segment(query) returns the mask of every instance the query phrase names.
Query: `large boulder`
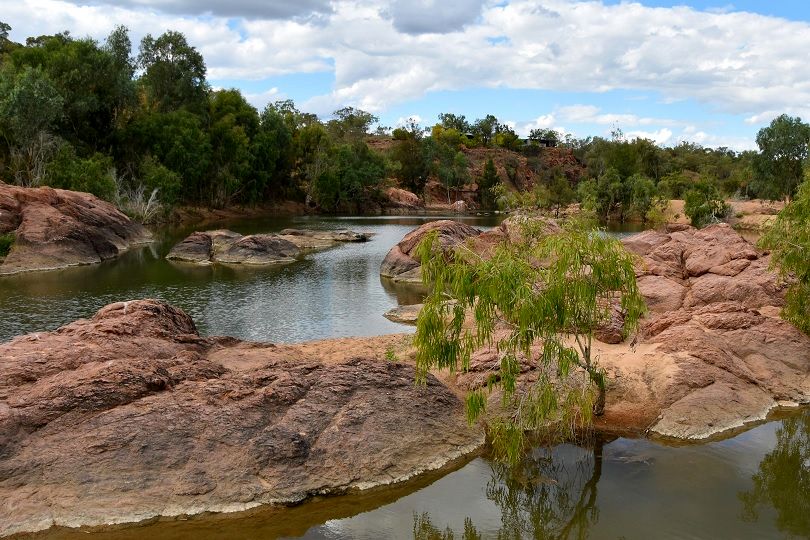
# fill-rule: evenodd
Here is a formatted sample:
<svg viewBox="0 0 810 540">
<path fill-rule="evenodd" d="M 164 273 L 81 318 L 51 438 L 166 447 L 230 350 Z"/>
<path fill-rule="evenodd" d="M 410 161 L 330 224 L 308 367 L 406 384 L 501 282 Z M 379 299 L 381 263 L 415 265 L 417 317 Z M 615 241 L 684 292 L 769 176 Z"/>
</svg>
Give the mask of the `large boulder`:
<svg viewBox="0 0 810 540">
<path fill-rule="evenodd" d="M 391 187 L 385 190 L 385 194 L 387 201 L 389 207 L 414 210 L 424 207 L 424 203 L 415 193 L 399 188 Z"/>
<path fill-rule="evenodd" d="M 0 264 L 0 275 L 37 270 L 47 270 L 96 263 L 115 257 L 133 246 L 148 243 L 152 235 L 141 225 L 132 221 L 113 205 L 90 194 L 45 187 L 37 188 L 26 188 L 8 185 L 0 182 L 0 234 L 14 233 L 15 237 L 13 248 Z"/>
<path fill-rule="evenodd" d="M 396 245 L 389 251 L 381 265 L 380 274 L 395 281 L 421 283 L 420 261 L 417 260 L 416 250 L 420 242 L 430 233 L 435 231 L 438 235 L 437 239 L 442 249 L 449 248 L 481 234 L 481 230 L 462 223 L 450 220 L 440 220 L 427 223 L 410 232 Z"/>
<path fill-rule="evenodd" d="M 763 419 L 777 406 L 810 402 L 810 339 L 779 317 L 787 284 L 769 268 L 770 255 L 757 249 L 726 224 L 717 224 L 699 230 L 686 226 L 675 226 L 664 232 L 647 231 L 624 240 L 625 247 L 639 256 L 637 270 L 639 287 L 651 312 L 642 322 L 638 348 L 599 346 L 600 359 L 613 377 L 605 423 L 634 424 L 639 428 L 648 425 L 651 432 L 680 439 L 701 439 Z"/>
<path fill-rule="evenodd" d="M 235 511 L 272 503 L 294 503 L 313 495 L 345 492 L 404 480 L 472 451 L 484 441 L 480 430 L 468 426 L 460 399 L 431 375 L 424 385 L 414 385 L 414 367 L 369 355 L 326 353 L 328 345 L 299 347 L 241 342 L 231 338 L 200 338 L 191 319 L 181 311 L 159 301 L 145 300 L 109 305 L 90 319 L 77 321 L 56 331 L 19 337 L 0 346 L 0 516 L 0 536 L 61 526 L 101 525 L 212 511 Z"/>
<path fill-rule="evenodd" d="M 649 433 L 680 439 L 703 439 L 764 419 L 774 408 L 810 402 L 810 338 L 779 317 L 787 284 L 769 267 L 770 256 L 751 245 L 729 226 L 720 224 L 698 230 L 685 225 L 672 227 L 667 231 L 647 231 L 624 240 L 626 248 L 637 255 L 636 270 L 639 288 L 650 310 L 641 323 L 640 331 L 629 339 L 625 334 L 623 312 L 613 305 L 607 322 L 596 330 L 593 353 L 609 376 L 605 415 L 596 421 L 600 429 Z M 499 370 L 500 358 L 495 349 L 476 352 L 468 372 L 449 381 L 467 390 L 485 386 L 492 372 Z M 474 238 L 469 244 L 482 255 L 520 230 L 510 223 Z M 490 397 L 490 405 L 497 410 L 501 398 L 497 393 Z M 523 358 L 521 371 L 528 375 L 531 371 Z M 576 373 L 573 383 L 581 384 L 583 373 Z M 538 343 L 535 356 L 542 351 Z"/>
</svg>

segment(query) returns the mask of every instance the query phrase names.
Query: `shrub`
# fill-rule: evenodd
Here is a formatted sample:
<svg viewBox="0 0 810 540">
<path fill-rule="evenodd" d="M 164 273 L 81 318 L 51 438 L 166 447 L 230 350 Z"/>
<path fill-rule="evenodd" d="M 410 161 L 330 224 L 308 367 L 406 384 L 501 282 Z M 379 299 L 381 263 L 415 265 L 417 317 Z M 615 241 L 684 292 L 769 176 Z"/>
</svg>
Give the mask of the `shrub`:
<svg viewBox="0 0 810 540">
<path fill-rule="evenodd" d="M 730 207 L 725 202 L 721 196 L 716 186 L 706 181 L 699 181 L 685 194 L 685 204 L 684 211 L 689 218 L 693 226 L 700 228 L 710 223 L 719 221 L 726 217 L 730 211 Z"/>
<path fill-rule="evenodd" d="M 0 235 L 0 257 L 4 257 L 8 255 L 15 241 L 15 235 L 12 233 L 8 233 Z"/>
<path fill-rule="evenodd" d="M 141 163 L 140 172 L 140 179 L 146 191 L 151 193 L 156 190 L 159 192 L 161 201 L 169 205 L 173 205 L 179 198 L 182 188 L 182 184 L 180 175 L 164 166 L 156 159 L 151 156 L 146 156 Z"/>
<path fill-rule="evenodd" d="M 112 159 L 99 153 L 94 154 L 88 158 L 81 158 L 77 156 L 74 148 L 69 144 L 62 144 L 52 161 L 46 166 L 45 183 L 53 187 L 90 193 L 110 201 L 114 200 L 116 189 Z"/>
</svg>

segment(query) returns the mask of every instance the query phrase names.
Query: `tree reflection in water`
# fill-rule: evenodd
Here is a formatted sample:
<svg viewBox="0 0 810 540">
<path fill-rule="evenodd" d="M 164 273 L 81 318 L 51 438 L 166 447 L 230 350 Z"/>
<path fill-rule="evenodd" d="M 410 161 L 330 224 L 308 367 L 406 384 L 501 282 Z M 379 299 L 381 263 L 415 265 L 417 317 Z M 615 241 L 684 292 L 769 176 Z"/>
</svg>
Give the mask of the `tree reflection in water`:
<svg viewBox="0 0 810 540">
<path fill-rule="evenodd" d="M 802 537 L 810 536 L 810 410 L 806 410 L 802 414 L 786 419 L 776 431 L 777 440 L 775 448 L 760 462 L 758 472 L 752 477 L 753 487 L 750 491 L 740 493 L 739 496 L 743 503 L 743 518 L 750 521 L 756 521 L 759 517 L 759 508 L 764 505 L 771 505 L 777 512 L 776 524 L 780 531 Z"/>
<path fill-rule="evenodd" d="M 527 454 L 516 467 L 496 462 L 492 463 L 493 474 L 486 488 L 486 496 L 498 506 L 501 512 L 501 526 L 496 538 L 506 540 L 529 538 L 550 539 L 587 538 L 589 527 L 598 521 L 597 486 L 602 474 L 603 448 L 607 441 L 597 436 L 580 446 L 560 445 L 553 448 L 537 448 Z M 414 515 L 414 540 L 452 540 L 454 535 L 451 529 L 441 530 L 431 524 L 429 514 Z M 465 522 L 464 540 L 482 538 L 468 517 Z"/>
</svg>

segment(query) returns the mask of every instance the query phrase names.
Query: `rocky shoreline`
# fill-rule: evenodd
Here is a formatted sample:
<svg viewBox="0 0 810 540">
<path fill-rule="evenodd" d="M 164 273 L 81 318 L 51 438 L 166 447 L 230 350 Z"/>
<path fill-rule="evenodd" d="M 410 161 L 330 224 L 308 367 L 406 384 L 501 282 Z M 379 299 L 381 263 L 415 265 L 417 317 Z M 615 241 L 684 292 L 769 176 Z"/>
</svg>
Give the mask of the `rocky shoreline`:
<svg viewBox="0 0 810 540">
<path fill-rule="evenodd" d="M 0 235 L 13 234 L 15 239 L 10 252 L 0 263 L 0 276 L 31 271 L 59 269 L 74 266 L 98 263 L 115 257 L 132 247 L 152 242 L 152 234 L 141 225 L 131 220 L 110 203 L 89 194 L 45 187 L 37 188 L 24 188 L 0 183 Z"/>
<path fill-rule="evenodd" d="M 75 527 L 140 521 L 154 517 L 238 511 L 264 504 L 290 504 L 314 495 L 334 494 L 402 481 L 474 451 L 484 442 L 482 430 L 468 427 L 460 398 L 432 375 L 425 386 L 414 386 L 414 369 L 410 364 L 384 360 L 385 344 L 403 340 L 399 335 L 364 344 L 339 342 L 287 346 L 244 342 L 229 338 L 200 338 L 189 316 L 162 302 L 145 300 L 108 305 L 89 320 L 80 320 L 53 332 L 24 336 L 0 345 L 0 494 L 0 535 L 41 530 L 57 525 Z"/>
<path fill-rule="evenodd" d="M 664 231 L 646 231 L 622 240 L 627 249 L 637 255 L 636 272 L 639 288 L 649 308 L 638 335 L 625 341 L 621 311 L 614 311 L 612 320 L 596 332 L 596 354 L 609 375 L 608 402 L 604 417 L 597 421 L 601 429 L 646 433 L 681 440 L 702 440 L 765 418 L 775 408 L 810 403 L 810 339 L 779 317 L 787 284 L 769 269 L 770 255 L 749 243 L 729 225 L 719 224 L 698 230 L 687 225 L 673 224 Z M 420 264 L 414 257 L 415 246 L 430 232 L 437 232 L 443 250 L 461 245 L 485 258 L 498 242 L 507 242 L 519 234 L 518 216 L 506 220 L 497 228 L 484 233 L 451 221 L 432 222 L 413 231 L 391 250 L 382 265 L 381 276 L 407 283 L 421 279 Z M 494 351 L 481 351 L 473 357 L 470 370 L 452 381 L 466 391 L 486 385 L 486 374 L 497 368 L 501 360 Z M 404 323 L 415 323 L 420 306 L 401 306 L 388 312 L 385 317 Z M 542 226 L 549 232 L 556 230 L 556 224 L 546 221 Z M 496 408 L 499 398 L 493 394 L 490 404 Z"/>
<path fill-rule="evenodd" d="M 401 482 L 474 452 L 484 443 L 483 426 L 467 424 L 463 402 L 465 392 L 485 385 L 487 374 L 501 361 L 494 350 L 477 351 L 467 373 L 431 373 L 425 386 L 414 386 L 414 349 L 409 335 L 333 339 L 288 345 L 248 342 L 226 337 L 202 337 L 187 314 L 159 300 L 136 300 L 108 305 L 91 317 L 50 332 L 21 336 L 0 345 L 0 511 L 0 536 L 43 530 L 55 526 L 75 527 L 117 524 L 211 512 L 236 512 L 262 505 L 296 503 L 316 495 L 338 494 Z M 770 254 L 757 249 L 725 224 L 699 230 L 675 224 L 663 231 L 647 231 L 623 240 L 625 247 L 637 255 L 636 278 L 650 310 L 634 340 L 624 340 L 620 311 L 597 335 L 596 352 L 609 380 L 605 415 L 597 420 L 596 428 L 609 432 L 692 441 L 715 437 L 766 418 L 771 410 L 810 403 L 810 339 L 778 316 L 786 285 L 769 268 Z M 462 243 L 485 258 L 496 243 L 513 241 L 521 233 L 515 216 L 488 233 L 451 221 L 431 222 L 408 234 L 388 255 L 380 271 L 410 282 L 420 278 L 414 248 L 425 234 L 436 230 L 444 250 Z M 351 232 L 339 233 L 341 239 L 312 232 L 287 230 L 274 238 L 299 250 L 326 247 L 338 241 L 362 241 Z M 227 246 L 246 238 L 227 231 L 208 232 L 207 258 L 218 240 Z M 392 317 L 414 321 L 419 306 L 401 307 Z M 553 233 L 557 224 L 546 220 L 544 228 Z M 526 368 L 521 382 L 530 382 L 532 373 Z M 499 396 L 492 394 L 491 405 L 496 408 Z"/>
</svg>

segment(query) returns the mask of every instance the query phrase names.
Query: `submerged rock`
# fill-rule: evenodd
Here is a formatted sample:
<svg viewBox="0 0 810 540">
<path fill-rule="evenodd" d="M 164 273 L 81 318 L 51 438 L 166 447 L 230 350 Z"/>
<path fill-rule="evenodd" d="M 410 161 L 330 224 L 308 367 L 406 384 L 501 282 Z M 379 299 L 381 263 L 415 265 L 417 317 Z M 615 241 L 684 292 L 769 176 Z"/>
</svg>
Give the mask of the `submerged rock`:
<svg viewBox="0 0 810 540">
<path fill-rule="evenodd" d="M 201 264 L 216 263 L 261 265 L 293 262 L 305 251 L 324 249 L 346 242 L 364 242 L 370 239 L 370 233 L 359 233 L 347 230 L 329 231 L 322 231 L 291 229 L 285 229 L 279 234 L 259 234 L 243 236 L 232 231 L 224 230 L 217 230 L 202 232 L 194 232 L 181 242 L 174 246 L 168 254 L 167 259 Z"/>
<path fill-rule="evenodd" d="M 430 375 L 425 386 L 414 385 L 414 367 L 374 357 L 329 352 L 330 345 L 302 347 L 247 343 L 228 338 L 201 338 L 192 321 L 184 312 L 158 301 L 146 300 L 108 305 L 89 320 L 80 320 L 53 332 L 23 336 L 0 345 L 0 513 L 0 536 L 61 525 L 70 527 L 140 521 L 151 517 L 242 510 L 262 504 L 296 502 L 312 495 L 337 493 L 400 481 L 442 465 L 477 448 L 483 440 L 480 430 L 468 426 L 460 398 Z"/>
<path fill-rule="evenodd" d="M 371 233 L 361 232 L 356 232 L 348 230 L 319 230 L 297 229 L 284 229 L 278 234 L 283 238 L 287 239 L 302 249 L 317 249 L 329 247 L 339 243 L 356 243 L 369 241 L 371 237 Z"/>
<path fill-rule="evenodd" d="M 417 321 L 419 314 L 424 306 L 424 304 L 415 304 L 411 305 L 404 305 L 393 308 L 384 314 L 386 318 L 394 322 L 406 324 L 415 325 Z"/>
<path fill-rule="evenodd" d="M 151 241 L 151 235 L 143 226 L 131 220 L 110 203 L 89 194 L 45 187 L 29 188 L 8 185 L 0 182 L 0 234 L 14 233 L 15 237 L 14 245 L 7 257 L 0 264 L 0 275 L 39 270 L 48 270 L 97 263 L 117 256 L 131 247 Z"/>
</svg>

